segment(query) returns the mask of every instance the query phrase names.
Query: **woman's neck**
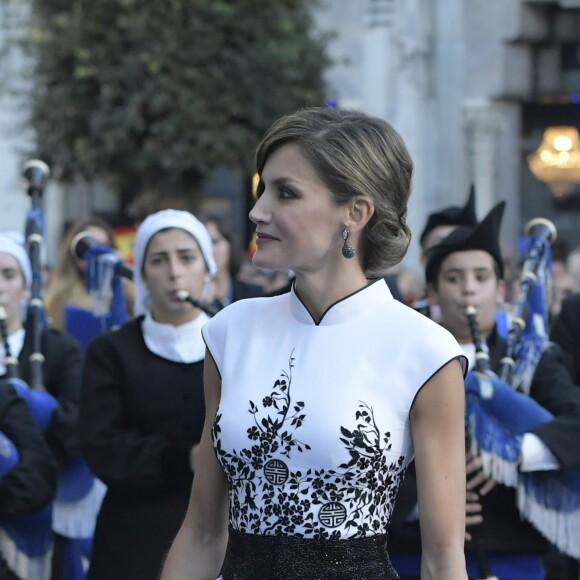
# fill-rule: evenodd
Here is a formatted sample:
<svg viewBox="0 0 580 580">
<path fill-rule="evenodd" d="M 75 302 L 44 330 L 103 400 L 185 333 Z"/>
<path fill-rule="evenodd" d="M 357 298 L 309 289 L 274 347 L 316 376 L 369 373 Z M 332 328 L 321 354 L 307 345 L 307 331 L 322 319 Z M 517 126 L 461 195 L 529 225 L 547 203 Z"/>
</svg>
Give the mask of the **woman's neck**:
<svg viewBox="0 0 580 580">
<path fill-rule="evenodd" d="M 187 304 L 189 307 L 189 312 L 177 313 L 161 313 L 153 309 L 150 311 L 151 317 L 154 321 L 160 324 L 168 324 L 177 327 L 191 322 L 197 318 L 201 311 L 197 308 L 192 307 L 191 305 Z"/>
<path fill-rule="evenodd" d="M 23 328 L 23 323 L 19 316 L 12 318 L 8 317 L 6 321 L 6 328 L 9 336 L 16 332 Z"/>
<path fill-rule="evenodd" d="M 368 281 L 362 271 L 343 272 L 336 276 L 325 276 L 315 275 L 311 276 L 296 274 L 295 290 L 303 303 L 314 319 L 318 321 L 327 310 L 331 306 L 342 299 L 360 290 L 368 285 Z"/>
</svg>

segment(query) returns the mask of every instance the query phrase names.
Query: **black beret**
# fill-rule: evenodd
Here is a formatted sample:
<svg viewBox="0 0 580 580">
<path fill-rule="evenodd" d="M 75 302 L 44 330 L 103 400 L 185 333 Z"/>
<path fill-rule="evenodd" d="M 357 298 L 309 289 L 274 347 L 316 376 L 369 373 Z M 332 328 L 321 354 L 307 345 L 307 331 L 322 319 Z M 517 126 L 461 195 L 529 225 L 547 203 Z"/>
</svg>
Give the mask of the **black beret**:
<svg viewBox="0 0 580 580">
<path fill-rule="evenodd" d="M 455 206 L 451 206 L 443 209 L 438 212 L 433 213 L 428 216 L 426 224 L 420 237 L 420 243 L 422 247 L 425 239 L 429 232 L 439 226 L 468 226 L 477 224 L 477 219 L 475 209 L 475 190 L 473 184 L 470 189 L 469 197 L 464 207 Z"/>
<path fill-rule="evenodd" d="M 501 251 L 499 234 L 506 201 L 502 201 L 493 208 L 482 221 L 475 225 L 459 227 L 451 232 L 447 237 L 438 244 L 432 247 L 427 253 L 427 260 L 425 276 L 428 283 L 433 282 L 438 274 L 440 266 L 444 259 L 452 253 L 471 250 L 482 250 L 489 253 L 497 264 L 500 272 L 500 277 L 503 277 L 504 267 Z"/>
</svg>

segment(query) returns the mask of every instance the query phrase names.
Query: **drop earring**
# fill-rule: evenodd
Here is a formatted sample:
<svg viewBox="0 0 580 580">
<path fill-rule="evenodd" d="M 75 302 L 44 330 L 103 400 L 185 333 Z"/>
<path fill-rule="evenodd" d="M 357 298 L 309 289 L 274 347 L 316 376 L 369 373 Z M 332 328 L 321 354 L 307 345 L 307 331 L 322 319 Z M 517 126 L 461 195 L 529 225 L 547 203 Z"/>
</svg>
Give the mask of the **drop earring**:
<svg viewBox="0 0 580 580">
<path fill-rule="evenodd" d="M 344 258 L 349 259 L 354 258 L 356 251 L 354 247 L 348 240 L 350 233 L 347 227 L 342 228 L 342 235 L 344 242 L 342 249 L 342 254 Z"/>
</svg>

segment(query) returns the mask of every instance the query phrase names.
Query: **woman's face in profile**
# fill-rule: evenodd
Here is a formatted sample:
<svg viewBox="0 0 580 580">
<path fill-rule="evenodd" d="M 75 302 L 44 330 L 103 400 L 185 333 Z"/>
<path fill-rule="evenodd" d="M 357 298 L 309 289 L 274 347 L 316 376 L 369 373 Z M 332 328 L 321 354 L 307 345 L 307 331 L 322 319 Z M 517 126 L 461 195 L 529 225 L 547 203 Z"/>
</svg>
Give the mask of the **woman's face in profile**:
<svg viewBox="0 0 580 580">
<path fill-rule="evenodd" d="M 343 242 L 341 231 L 348 212 L 347 208 L 336 205 L 328 188 L 319 177 L 315 169 L 296 144 L 288 143 L 274 150 L 268 158 L 262 172 L 257 202 L 250 213 L 250 218 L 256 225 L 256 240 L 257 248 L 252 260 L 257 267 L 272 269 L 289 269 L 295 272 L 315 272 L 344 260 L 340 254 Z"/>
</svg>

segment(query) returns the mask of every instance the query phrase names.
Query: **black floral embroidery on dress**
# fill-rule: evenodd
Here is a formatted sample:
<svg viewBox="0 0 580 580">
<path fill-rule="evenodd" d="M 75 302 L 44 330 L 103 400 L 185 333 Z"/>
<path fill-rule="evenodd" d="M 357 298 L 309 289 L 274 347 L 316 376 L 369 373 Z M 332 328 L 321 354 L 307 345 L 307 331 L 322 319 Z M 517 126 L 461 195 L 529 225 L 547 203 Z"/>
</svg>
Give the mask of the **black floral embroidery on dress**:
<svg viewBox="0 0 580 580">
<path fill-rule="evenodd" d="M 302 453 L 311 449 L 310 445 L 295 437 L 295 431 L 303 425 L 307 419 L 304 402 L 293 402 L 291 396 L 292 373 L 295 358 L 291 352 L 287 371 L 283 371 L 273 385 L 271 394 L 262 399 L 262 411 L 253 401 L 249 401 L 249 413 L 253 419 L 253 425 L 247 429 L 247 437 L 255 443 L 249 447 L 229 452 L 222 448 L 220 436 L 221 412 L 217 416 L 211 431 L 217 456 L 227 475 L 230 488 L 230 520 L 233 528 L 250 533 L 292 535 L 311 538 L 338 539 L 344 537 L 362 537 L 384 532 L 392 509 L 399 485 L 404 475 L 404 457 L 392 458 L 389 432 L 382 435 L 375 421 L 373 409 L 361 401 L 355 415 L 356 426 L 351 429 L 341 426 L 339 438 L 351 458 L 336 469 L 292 469 L 284 458 L 291 459 L 292 453 Z"/>
</svg>

